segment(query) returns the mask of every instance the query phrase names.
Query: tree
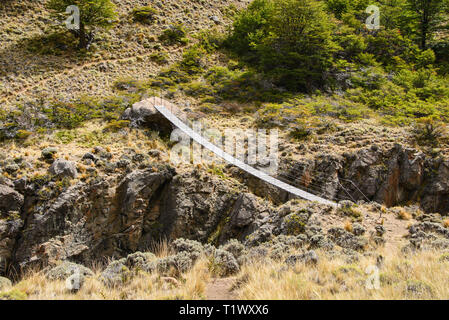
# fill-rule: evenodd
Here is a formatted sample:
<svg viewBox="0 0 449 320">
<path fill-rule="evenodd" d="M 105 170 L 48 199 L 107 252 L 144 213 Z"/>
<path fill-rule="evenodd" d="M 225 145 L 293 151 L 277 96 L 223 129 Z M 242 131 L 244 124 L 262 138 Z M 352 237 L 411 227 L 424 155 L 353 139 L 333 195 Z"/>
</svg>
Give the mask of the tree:
<svg viewBox="0 0 449 320">
<path fill-rule="evenodd" d="M 80 18 L 79 29 L 74 30 L 70 30 L 79 41 L 79 49 L 88 49 L 94 38 L 96 28 L 106 28 L 111 27 L 116 16 L 115 9 L 115 5 L 109 0 L 50 0 L 48 4 L 48 8 L 53 11 L 54 15 L 60 17 L 66 15 L 66 11 L 67 7 L 75 5 L 79 8 Z"/>
<path fill-rule="evenodd" d="M 227 44 L 232 50 L 240 55 L 245 55 L 246 60 L 252 61 L 257 61 L 259 57 L 256 50 L 258 45 L 268 36 L 269 20 L 273 15 L 274 5 L 271 0 L 255 0 L 250 3 L 247 9 L 242 11 L 234 22 L 233 29 L 226 42 Z"/>
<path fill-rule="evenodd" d="M 414 13 L 413 20 L 417 22 L 421 49 L 426 49 L 429 41 L 434 33 L 445 28 L 449 28 L 447 24 L 449 11 L 449 0 L 408 0 L 408 7 Z"/>
<path fill-rule="evenodd" d="M 270 31 L 262 49 L 263 55 L 262 61 L 266 71 L 271 72 L 275 75 L 279 74 L 280 82 L 285 86 L 290 88 L 311 89 L 315 86 L 322 86 L 326 72 L 331 67 L 333 54 L 337 48 L 332 36 L 335 26 L 331 21 L 330 16 L 325 12 L 325 8 L 322 2 L 313 0 L 276 0 L 274 14 L 270 21 Z M 274 64 L 276 70 L 270 70 Z"/>
<path fill-rule="evenodd" d="M 234 23 L 232 32 L 227 41 L 227 46 L 251 65 L 256 67 L 277 84 L 281 85 L 291 90 L 311 90 L 322 85 L 325 81 L 326 73 L 332 65 L 333 54 L 338 47 L 331 37 L 336 26 L 334 22 L 326 12 L 322 1 L 310 0 L 255 0 L 250 6 L 239 15 Z"/>
</svg>

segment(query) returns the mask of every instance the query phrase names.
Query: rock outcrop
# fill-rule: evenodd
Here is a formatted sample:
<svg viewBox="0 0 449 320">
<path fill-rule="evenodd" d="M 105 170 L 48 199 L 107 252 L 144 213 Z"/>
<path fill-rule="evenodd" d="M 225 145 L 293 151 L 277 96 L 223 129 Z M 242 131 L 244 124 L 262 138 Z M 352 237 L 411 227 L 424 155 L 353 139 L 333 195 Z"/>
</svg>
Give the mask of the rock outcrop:
<svg viewBox="0 0 449 320">
<path fill-rule="evenodd" d="M 174 127 L 167 119 L 154 108 L 155 104 L 161 103 L 159 98 L 154 97 L 136 103 L 130 108 L 126 109 L 124 113 L 122 114 L 121 119 L 130 121 L 131 126 L 138 127 L 145 127 L 159 132 L 165 135 L 169 134 L 173 131 Z M 168 105 L 173 106 L 168 102 L 164 100 L 164 105 Z"/>
<path fill-rule="evenodd" d="M 88 183 L 79 183 L 70 187 L 53 201 L 46 201 L 42 203 L 38 201 L 25 210 L 26 220 L 26 226 L 19 238 L 14 259 L 19 265 L 24 266 L 34 263 L 47 263 L 59 260 L 84 261 L 89 261 L 107 256 L 120 256 L 137 250 L 144 228 L 144 220 L 151 216 L 152 200 L 153 196 L 158 193 L 163 186 L 173 178 L 174 170 L 169 168 L 158 171 L 151 169 L 135 171 L 126 176 L 116 187 L 112 181 L 104 178 L 98 179 Z"/>
<path fill-rule="evenodd" d="M 244 244 L 243 248 L 229 244 L 236 259 L 255 259 L 265 251 L 262 244 L 282 236 L 295 237 L 294 244 L 304 246 L 309 250 L 320 248 L 331 252 L 336 246 L 352 252 L 364 251 L 367 247 L 384 243 L 380 229 L 371 239 L 362 225 L 354 224 L 351 232 L 341 228 L 323 229 L 316 217 L 336 213 L 332 207 L 296 200 L 278 206 L 249 192 L 255 185 L 246 186 L 233 179 L 226 179 L 203 170 L 196 169 L 178 174 L 166 165 L 143 163 L 137 153 L 129 156 L 128 164 L 121 170 L 106 170 L 111 158 L 105 150 L 96 150 L 97 162 L 104 165 L 105 173 L 69 186 L 60 187 L 58 177 L 11 181 L 3 179 L 0 189 L 0 273 L 4 274 L 10 264 L 16 268 L 52 264 L 62 260 L 83 264 L 108 257 L 120 259 L 138 251 L 144 252 L 153 242 L 165 239 L 185 238 L 219 246 L 234 238 Z M 427 211 L 448 212 L 449 167 L 447 162 L 426 157 L 421 153 L 398 146 L 387 152 L 376 148 L 364 149 L 352 155 L 323 156 L 305 163 L 283 164 L 283 169 L 298 173 L 298 180 L 315 182 L 323 185 L 323 196 L 342 195 L 340 185 L 349 178 L 358 188 L 345 185 L 359 201 L 365 196 L 388 205 L 415 200 Z M 163 268 L 175 264 L 183 265 L 196 258 L 189 253 L 189 258 L 176 255 L 159 265 L 141 261 L 142 268 Z M 272 254 L 277 257 L 291 245 L 280 242 L 275 245 Z M 275 195 L 275 191 L 260 186 L 257 193 Z M 446 234 L 436 245 L 445 246 Z M 422 233 L 419 227 L 415 233 L 419 237 Z M 278 193 L 277 201 L 281 202 L 282 195 Z M 223 259 L 232 264 L 230 259 L 222 255 Z M 246 248 L 254 248 L 245 254 Z"/>
<path fill-rule="evenodd" d="M 63 159 L 56 159 L 52 164 L 49 169 L 49 172 L 53 175 L 62 178 L 75 178 L 77 175 L 77 170 L 76 165 L 74 162 L 65 160 Z"/>
<path fill-rule="evenodd" d="M 213 240 L 214 234 L 224 223 L 239 195 L 237 191 L 243 186 L 239 185 L 232 185 L 232 183 L 227 183 L 218 177 L 196 171 L 176 176 L 164 191 L 163 195 L 160 202 L 160 214 L 156 221 L 156 226 L 159 230 L 161 235 L 170 239 L 175 239 L 181 237 L 198 240 L 202 242 L 209 240 Z"/>
<path fill-rule="evenodd" d="M 19 218 L 14 220 L 0 220 L 0 275 L 5 273 L 8 267 L 12 260 L 14 253 L 14 249 L 18 238 L 19 238 L 23 223 Z"/>
<path fill-rule="evenodd" d="M 363 149 L 350 154 L 336 155 L 322 154 L 316 158 L 302 161 L 286 160 L 280 163 L 279 176 L 295 177 L 295 183 L 306 190 L 310 190 L 324 198 L 337 200 L 346 199 L 357 201 L 373 201 L 391 207 L 405 203 L 417 202 L 425 212 L 449 213 L 449 161 L 430 157 L 417 150 L 397 145 L 388 151 L 375 147 Z M 247 183 L 251 191 L 260 196 L 269 198 L 277 204 L 282 204 L 290 197 L 280 190 L 274 190 L 251 178 L 232 168 L 229 172 L 236 178 L 240 177 L 243 183 Z"/>
<path fill-rule="evenodd" d="M 19 212 L 23 206 L 24 200 L 24 196 L 19 193 L 11 187 L 6 185 L 0 185 L 0 217 L 7 217 L 10 212 Z"/>
</svg>

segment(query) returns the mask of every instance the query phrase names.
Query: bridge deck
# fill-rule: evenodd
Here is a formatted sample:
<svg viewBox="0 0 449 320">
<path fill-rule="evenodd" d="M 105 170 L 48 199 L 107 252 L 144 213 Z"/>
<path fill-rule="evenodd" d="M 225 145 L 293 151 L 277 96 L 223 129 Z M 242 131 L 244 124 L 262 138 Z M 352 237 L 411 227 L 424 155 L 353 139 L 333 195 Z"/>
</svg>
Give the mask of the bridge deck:
<svg viewBox="0 0 449 320">
<path fill-rule="evenodd" d="M 175 126 L 181 130 L 195 141 L 229 163 L 234 165 L 254 176 L 264 181 L 290 193 L 310 201 L 314 201 L 319 203 L 334 206 L 338 206 L 335 202 L 325 199 L 302 190 L 296 187 L 292 186 L 248 165 L 232 156 L 216 146 L 192 129 L 175 115 L 179 113 L 179 108 L 171 111 L 172 103 L 167 103 L 161 99 L 155 99 L 151 99 L 153 107 L 157 110 Z M 168 107 L 164 106 L 167 104 Z"/>
</svg>

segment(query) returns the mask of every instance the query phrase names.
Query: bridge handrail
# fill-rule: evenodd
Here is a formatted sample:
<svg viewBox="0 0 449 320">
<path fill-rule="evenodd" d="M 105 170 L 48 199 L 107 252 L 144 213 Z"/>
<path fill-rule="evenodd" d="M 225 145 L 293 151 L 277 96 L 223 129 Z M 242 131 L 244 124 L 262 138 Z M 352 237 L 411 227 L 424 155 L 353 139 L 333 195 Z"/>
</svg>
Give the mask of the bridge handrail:
<svg viewBox="0 0 449 320">
<path fill-rule="evenodd" d="M 163 105 L 163 101 L 161 98 L 161 104 L 156 103 L 152 106 L 174 125 L 198 143 L 229 163 L 234 165 L 254 176 L 264 181 L 290 193 L 310 201 L 314 201 L 323 204 L 330 205 L 336 207 L 337 205 L 335 202 L 328 200 L 307 192 L 283 182 L 271 176 L 244 163 L 213 144 L 191 128 L 181 120 L 167 108 Z"/>
</svg>

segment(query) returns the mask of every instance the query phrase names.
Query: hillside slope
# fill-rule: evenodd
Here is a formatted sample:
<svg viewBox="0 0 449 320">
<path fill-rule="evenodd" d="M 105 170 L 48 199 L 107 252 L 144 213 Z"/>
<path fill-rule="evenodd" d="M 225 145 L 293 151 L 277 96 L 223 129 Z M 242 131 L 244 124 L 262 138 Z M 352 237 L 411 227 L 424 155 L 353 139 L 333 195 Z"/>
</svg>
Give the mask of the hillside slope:
<svg viewBox="0 0 449 320">
<path fill-rule="evenodd" d="M 117 5 L 118 23 L 109 30 L 99 32 L 89 52 L 75 50 L 73 39 L 55 30 L 44 0 L 2 1 L 0 5 L 0 141 L 0 299 L 358 299 L 448 299 L 449 201 L 449 137 L 445 120 L 445 99 L 420 101 L 404 114 L 369 106 L 385 87 L 399 92 L 397 99 L 416 98 L 414 90 L 446 92 L 441 79 L 431 72 L 429 87 L 404 89 L 391 80 L 397 75 L 392 72 L 350 67 L 341 76 L 370 83 L 382 78 L 382 88 L 323 89 L 312 92 L 290 92 L 230 51 L 220 47 L 239 10 L 246 8 L 250 1 L 112 0 Z M 186 163 L 176 165 L 169 160 L 175 142 L 170 140 L 172 126 L 150 109 L 136 110 L 136 103 L 150 96 L 160 96 L 176 104 L 192 120 L 201 120 L 204 126 L 222 131 L 233 129 L 239 134 L 249 129 L 279 129 L 279 169 L 276 176 L 322 197 L 339 202 L 338 208 L 303 201 L 247 175 L 236 167 L 213 161 L 200 164 Z M 149 4 L 158 11 L 154 23 L 146 25 L 133 21 L 132 9 Z M 442 119 L 435 128 L 414 122 L 429 109 Z M 178 30 L 181 34 L 173 44 L 160 38 L 168 30 Z M 379 284 L 373 291 L 366 284 L 374 273 Z M 354 96 L 368 102 L 353 102 Z M 391 91 L 381 97 L 387 101 Z"/>
</svg>

